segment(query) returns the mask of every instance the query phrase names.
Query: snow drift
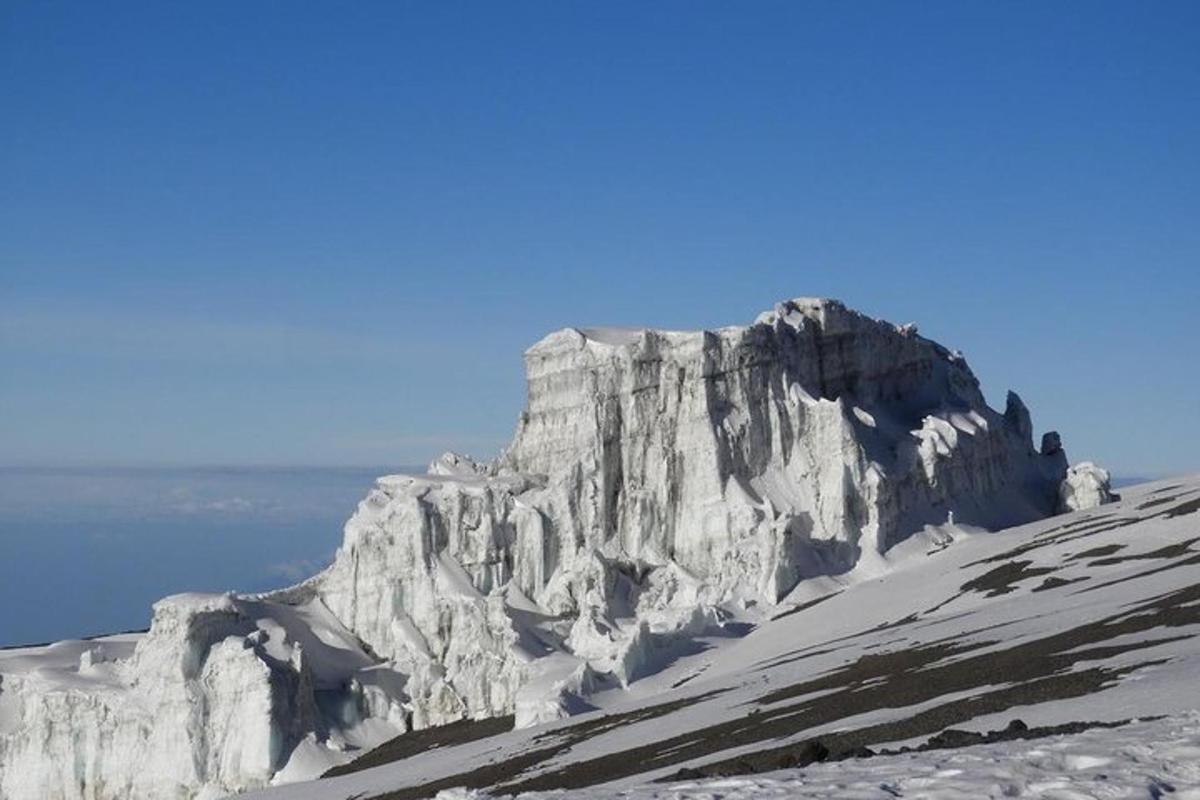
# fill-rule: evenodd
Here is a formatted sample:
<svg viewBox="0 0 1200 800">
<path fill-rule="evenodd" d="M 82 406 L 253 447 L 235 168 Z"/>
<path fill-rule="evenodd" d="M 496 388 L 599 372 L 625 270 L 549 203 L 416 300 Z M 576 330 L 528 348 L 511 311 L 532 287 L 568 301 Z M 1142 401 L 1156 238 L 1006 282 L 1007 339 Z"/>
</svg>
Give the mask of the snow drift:
<svg viewBox="0 0 1200 800">
<path fill-rule="evenodd" d="M 802 299 L 782 303 L 747 326 L 695 332 L 573 328 L 551 334 L 525 352 L 530 393 L 512 444 L 491 463 L 447 454 L 422 475 L 382 477 L 345 526 L 345 539 L 330 569 L 297 586 L 264 596 L 177 596 L 156 603 L 151 630 L 145 636 L 11 652 L 0 658 L 0 795 L 10 798 L 207 798 L 283 780 L 305 779 L 401 731 L 514 713 L 517 725 L 538 724 L 587 708 L 587 696 L 599 686 L 626 685 L 653 671 L 689 638 L 714 631 L 744 608 L 778 603 L 803 580 L 882 562 L 881 554 L 927 525 L 1009 526 L 1109 500 L 1107 473 L 1089 464 L 1070 471 L 1056 433 L 1035 450 L 1029 411 L 1012 392 L 1002 413 L 989 408 L 965 359 L 905 327 L 873 320 L 834 301 Z"/>
</svg>

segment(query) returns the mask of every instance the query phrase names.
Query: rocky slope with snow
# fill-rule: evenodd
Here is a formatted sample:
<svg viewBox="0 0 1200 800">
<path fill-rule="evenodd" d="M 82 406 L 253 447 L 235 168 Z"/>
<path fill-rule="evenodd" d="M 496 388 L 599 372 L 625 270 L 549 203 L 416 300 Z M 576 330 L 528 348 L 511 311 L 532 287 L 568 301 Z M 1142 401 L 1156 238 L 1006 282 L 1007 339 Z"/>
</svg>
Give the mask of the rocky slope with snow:
<svg viewBox="0 0 1200 800">
<path fill-rule="evenodd" d="M 394 735 L 466 719 L 506 717 L 520 729 L 587 710 L 598 692 L 632 685 L 692 650 L 703 637 L 735 634 L 747 618 L 828 577 L 887 568 L 887 552 L 930 526 L 1000 528 L 1110 500 L 1107 473 L 1088 464 L 1069 470 L 1057 434 L 1046 434 L 1035 450 L 1029 413 L 1014 393 L 1002 413 L 990 409 L 963 357 L 917 334 L 915 328 L 876 321 L 829 300 L 795 300 L 781 304 L 748 326 L 693 332 L 573 328 L 550 335 L 526 351 L 529 400 L 511 445 L 492 463 L 445 455 L 424 475 L 382 477 L 346 525 L 344 541 L 329 569 L 302 584 L 264 596 L 178 596 L 159 601 L 148 634 L 0 653 L 0 796 L 7 798 L 209 798 L 269 783 L 310 777 Z"/>
<path fill-rule="evenodd" d="M 923 800 L 974 800 L 1008 798 L 1083 800 L 1143 799 L 1200 800 L 1200 713 L 1194 712 L 1115 727 L 1097 727 L 1076 733 L 876 757 L 851 759 L 753 775 L 675 781 L 614 788 L 590 787 L 578 790 L 525 793 L 519 800 L 797 800 L 891 800 L 908 797 Z M 434 800 L 490 800 L 495 796 L 485 791 L 459 788 L 440 791 Z"/>
</svg>

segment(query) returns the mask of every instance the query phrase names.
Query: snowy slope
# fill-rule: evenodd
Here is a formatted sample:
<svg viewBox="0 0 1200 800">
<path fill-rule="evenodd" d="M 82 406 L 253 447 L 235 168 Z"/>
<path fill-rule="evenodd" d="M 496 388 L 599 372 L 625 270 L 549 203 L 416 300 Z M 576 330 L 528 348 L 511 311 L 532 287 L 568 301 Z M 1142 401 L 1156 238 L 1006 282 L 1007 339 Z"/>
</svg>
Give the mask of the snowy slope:
<svg viewBox="0 0 1200 800">
<path fill-rule="evenodd" d="M 749 607 L 727 622 L 721 636 L 701 637 L 691 650 L 662 653 L 663 669 L 627 687 L 599 691 L 588 698 L 597 710 L 554 723 L 517 731 L 471 731 L 469 724 L 431 749 L 397 748 L 398 759 L 366 770 L 247 797 L 340 800 L 351 797 L 422 798 L 456 786 L 487 788 L 496 794 L 597 786 L 631 788 L 674 777 L 767 772 L 811 759 L 813 739 L 832 754 L 918 745 L 946 729 L 1002 730 L 1016 717 L 1031 727 L 1176 715 L 1200 706 L 1200 482 L 1200 476 L 1125 488 L 1121 502 L 993 533 L 943 526 L 929 529 L 847 575 L 807 580 L 778 608 Z M 836 770 L 849 785 L 910 781 L 933 762 L 925 755 L 873 757 L 773 778 L 776 797 L 800 786 L 816 797 Z M 1023 763 L 1012 772 L 1026 787 L 1065 768 L 1049 755 L 1078 746 L 1077 766 L 1091 764 L 1099 741 L 1135 746 L 1141 739 L 1140 727 L 1083 733 L 1083 738 L 988 745 Z M 1129 772 L 1146 793 L 1150 779 L 1196 781 L 1181 753 L 1200 754 L 1194 716 L 1159 723 L 1150 736 L 1174 742 L 1160 769 L 1136 770 L 1133 756 L 1114 756 L 1112 770 Z M 705 784 L 723 797 L 755 796 L 754 783 Z M 939 751 L 938 759 L 988 759 L 988 755 Z M 387 746 L 364 758 L 364 764 L 389 758 Z M 953 788 L 949 773 L 936 779 Z M 1147 748 L 1140 758 L 1158 758 Z"/>
<path fill-rule="evenodd" d="M 784 770 L 762 775 L 682 781 L 619 789 L 594 788 L 522 794 L 522 800 L 757 800 L 891 800 L 900 796 L 925 800 L 974 800 L 1022 797 L 1043 800 L 1145 799 L 1200 800 L 1200 716 L 1194 712 L 1159 720 L 1132 723 L 1118 728 L 1095 728 L 1080 733 L 986 745 L 814 764 L 802 769 Z M 482 800 L 492 795 L 474 790 L 452 789 L 438 793 L 437 800 Z"/>
</svg>

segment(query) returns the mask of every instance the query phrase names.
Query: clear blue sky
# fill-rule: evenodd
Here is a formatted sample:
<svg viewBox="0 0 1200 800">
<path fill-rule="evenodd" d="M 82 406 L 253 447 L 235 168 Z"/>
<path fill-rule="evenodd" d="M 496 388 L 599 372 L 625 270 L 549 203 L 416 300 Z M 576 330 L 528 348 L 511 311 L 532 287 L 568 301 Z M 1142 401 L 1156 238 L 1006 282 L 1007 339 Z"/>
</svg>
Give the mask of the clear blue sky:
<svg viewBox="0 0 1200 800">
<path fill-rule="evenodd" d="M 995 404 L 1013 386 L 1033 409 L 1036 427 L 1062 430 L 1071 457 L 1101 460 L 1123 475 L 1200 470 L 1200 2 L 365 3 L 5 2 L 0 5 L 0 462 L 7 464 L 381 464 L 417 462 L 448 446 L 488 455 L 508 437 L 524 398 L 520 351 L 547 331 L 573 323 L 697 327 L 743 322 L 782 297 L 826 294 L 893 321 L 918 321 L 923 332 L 965 352 Z"/>
</svg>

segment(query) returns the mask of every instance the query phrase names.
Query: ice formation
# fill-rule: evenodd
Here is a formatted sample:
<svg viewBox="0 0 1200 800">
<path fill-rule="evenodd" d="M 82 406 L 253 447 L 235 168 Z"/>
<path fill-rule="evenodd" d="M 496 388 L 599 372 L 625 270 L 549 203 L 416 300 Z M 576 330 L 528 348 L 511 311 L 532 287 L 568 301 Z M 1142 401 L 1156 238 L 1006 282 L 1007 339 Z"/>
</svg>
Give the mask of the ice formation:
<svg viewBox="0 0 1200 800">
<path fill-rule="evenodd" d="M 1112 501 L 1114 497 L 1111 491 L 1111 479 L 1108 471 L 1090 462 L 1081 462 L 1070 467 L 1059 488 L 1059 510 L 1064 513 L 1070 511 L 1090 509 Z"/>
<path fill-rule="evenodd" d="M 1085 464 L 1070 472 L 1056 433 L 1034 450 L 1029 412 L 1012 392 L 1002 414 L 989 408 L 965 360 L 907 327 L 874 320 L 831 300 L 801 299 L 780 304 L 748 326 L 696 332 L 572 328 L 549 335 L 525 352 L 529 400 L 510 446 L 488 464 L 448 453 L 423 475 L 382 477 L 345 526 L 345 539 L 330 568 L 298 586 L 263 596 L 176 596 L 158 602 L 147 635 L 13 652 L 0 659 L 0 796 L 8 798 L 208 798 L 269 782 L 305 778 L 398 732 L 463 719 L 515 714 L 518 726 L 545 722 L 584 707 L 594 687 L 635 682 L 683 640 L 716 627 L 748 606 L 777 603 L 805 578 L 846 572 L 926 526 L 947 522 L 998 528 L 1107 500 L 1107 473 Z"/>
</svg>

